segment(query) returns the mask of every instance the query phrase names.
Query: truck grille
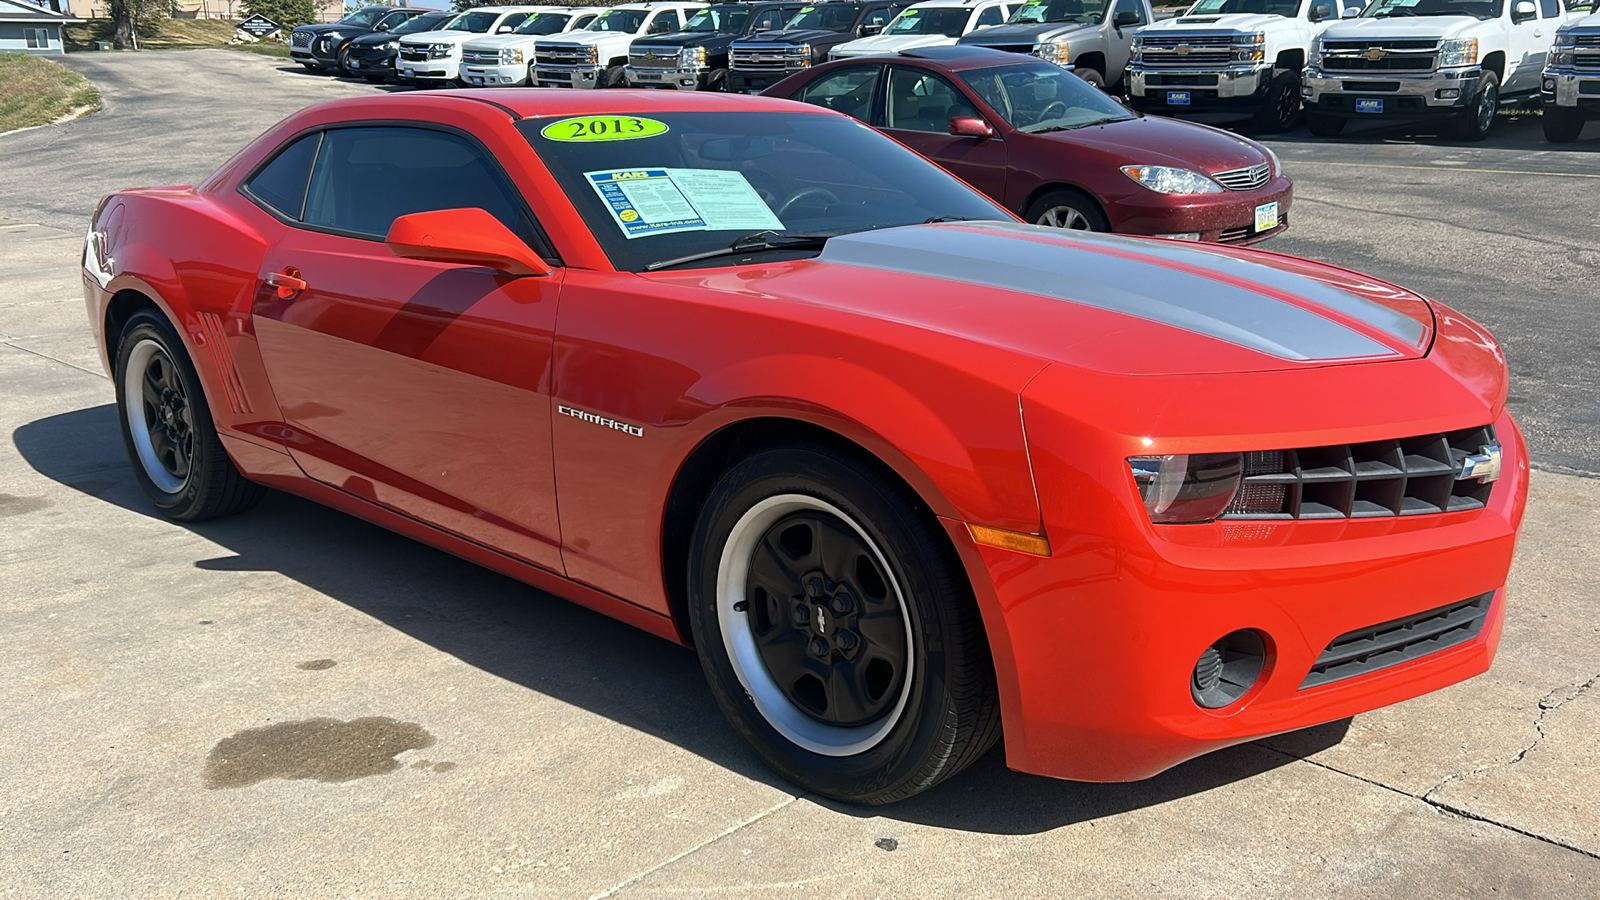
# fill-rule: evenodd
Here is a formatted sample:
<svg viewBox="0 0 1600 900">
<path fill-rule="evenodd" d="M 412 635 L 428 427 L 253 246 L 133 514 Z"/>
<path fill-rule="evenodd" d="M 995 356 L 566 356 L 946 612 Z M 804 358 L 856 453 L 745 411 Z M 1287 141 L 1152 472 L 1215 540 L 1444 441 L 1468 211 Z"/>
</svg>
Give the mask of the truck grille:
<svg viewBox="0 0 1600 900">
<path fill-rule="evenodd" d="M 428 51 L 426 47 L 415 47 L 402 45 L 398 53 L 399 59 L 407 61 L 418 62 L 427 61 L 428 57 Z"/>
<path fill-rule="evenodd" d="M 1360 444 L 1244 453 L 1244 477 L 1238 494 L 1222 519 L 1340 519 L 1420 515 L 1481 509 L 1487 504 L 1493 484 L 1474 479 L 1458 480 L 1464 459 L 1497 444 L 1492 426 Z"/>
<path fill-rule="evenodd" d="M 500 64 L 500 52 L 496 50 L 465 50 L 463 56 L 463 63 L 469 65 L 493 66 Z"/>
<path fill-rule="evenodd" d="M 291 33 L 290 44 L 292 48 L 306 48 L 310 46 L 312 38 L 311 33 L 295 31 Z"/>
<path fill-rule="evenodd" d="M 1228 190 L 1237 191 L 1251 191 L 1258 190 L 1270 180 L 1271 168 L 1269 163 L 1265 162 L 1257 165 L 1214 173 L 1210 176 Z"/>
<path fill-rule="evenodd" d="M 1600 71 L 1600 34 L 1580 34 L 1575 38 L 1576 44 L 1573 60 L 1574 67 L 1578 69 Z"/>
<path fill-rule="evenodd" d="M 630 48 L 630 52 L 628 65 L 634 69 L 659 70 L 675 69 L 678 63 L 679 55 L 677 48 L 640 47 L 637 43 Z"/>
<path fill-rule="evenodd" d="M 780 44 L 762 46 L 758 45 L 734 46 L 730 52 L 730 69 L 761 72 L 766 71 L 778 72 L 785 71 L 792 67 L 798 69 L 800 60 L 808 58 L 809 47 Z"/>
<path fill-rule="evenodd" d="M 585 45 L 567 45 L 538 43 L 536 47 L 536 60 L 538 65 L 569 66 L 593 66 L 593 48 Z"/>
<path fill-rule="evenodd" d="M 1395 40 L 1366 41 L 1323 41 L 1323 70 L 1331 72 L 1429 72 L 1436 67 L 1437 41 L 1431 39 L 1415 40 Z"/>
<path fill-rule="evenodd" d="M 1222 35 L 1146 36 L 1142 42 L 1141 60 L 1144 65 L 1154 67 L 1189 68 L 1211 68 L 1228 66 L 1232 59 L 1232 35 Z"/>
<path fill-rule="evenodd" d="M 1344 634 L 1333 640 L 1317 659 L 1299 689 L 1304 690 L 1399 665 L 1469 641 L 1478 635 L 1488 614 L 1494 595 L 1492 591 L 1458 603 Z"/>
</svg>

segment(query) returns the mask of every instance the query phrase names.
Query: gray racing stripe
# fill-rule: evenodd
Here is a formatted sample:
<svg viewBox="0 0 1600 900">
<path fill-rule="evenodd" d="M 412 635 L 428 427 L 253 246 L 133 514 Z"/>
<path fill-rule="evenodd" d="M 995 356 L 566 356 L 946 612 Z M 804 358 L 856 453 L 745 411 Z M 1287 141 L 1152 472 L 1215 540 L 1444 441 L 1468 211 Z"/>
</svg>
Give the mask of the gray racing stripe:
<svg viewBox="0 0 1600 900">
<path fill-rule="evenodd" d="M 975 222 L 952 226 L 912 226 L 840 236 L 827 241 L 821 261 L 927 276 L 1051 297 L 1178 327 L 1284 359 L 1306 361 L 1398 358 L 1403 354 L 1348 327 L 1293 304 L 1209 278 L 1095 251 L 1091 243 L 1104 241 L 1141 254 L 1160 255 L 1170 247 L 1108 235 L 1066 236 L 1057 230 L 1019 224 Z M 1388 312 L 1387 308 L 1308 279 L 1264 266 L 1178 247 L 1190 254 L 1182 262 L 1250 280 L 1329 306 L 1364 322 L 1370 321 L 1360 303 Z M 1036 238 L 1041 231 L 1057 240 L 1048 244 L 1017 239 L 1023 233 Z M 1420 341 L 1422 325 L 1394 312 L 1412 325 L 1410 343 Z M 1318 295 L 1329 292 L 1342 296 L 1337 306 Z M 1384 329 L 1404 340 L 1407 332 Z M 1363 309 L 1360 317 L 1348 309 Z"/>
</svg>

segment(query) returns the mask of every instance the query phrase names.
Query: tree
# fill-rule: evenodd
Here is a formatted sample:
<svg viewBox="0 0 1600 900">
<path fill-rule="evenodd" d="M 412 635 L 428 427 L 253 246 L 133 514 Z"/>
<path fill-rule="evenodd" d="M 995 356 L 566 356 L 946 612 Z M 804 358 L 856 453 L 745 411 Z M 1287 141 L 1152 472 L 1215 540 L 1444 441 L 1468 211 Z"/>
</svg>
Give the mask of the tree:
<svg viewBox="0 0 1600 900">
<path fill-rule="evenodd" d="M 244 7 L 248 14 L 260 14 L 276 23 L 286 31 L 296 26 L 315 21 L 315 0 L 245 0 Z"/>
<path fill-rule="evenodd" d="M 138 49 L 138 32 L 150 33 L 155 30 L 157 20 L 163 17 L 170 6 L 170 0 L 110 0 L 109 8 L 112 24 L 114 45 L 119 49 Z"/>
</svg>

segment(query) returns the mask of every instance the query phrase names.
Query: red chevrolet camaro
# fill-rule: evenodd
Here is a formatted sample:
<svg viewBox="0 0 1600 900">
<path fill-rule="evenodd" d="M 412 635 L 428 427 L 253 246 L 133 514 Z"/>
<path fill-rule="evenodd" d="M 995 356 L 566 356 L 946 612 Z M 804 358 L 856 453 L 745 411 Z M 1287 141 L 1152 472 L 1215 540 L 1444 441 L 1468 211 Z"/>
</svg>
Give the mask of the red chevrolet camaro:
<svg viewBox="0 0 1600 900">
<path fill-rule="evenodd" d="M 133 473 L 157 509 L 182 522 L 244 511 L 270 486 L 324 502 L 697 649 L 714 696 L 743 740 L 787 779 L 827 796 L 874 804 L 907 797 L 959 771 L 1002 737 L 1013 769 L 1095 782 L 1144 778 L 1205 751 L 1358 713 L 1463 680 L 1488 668 L 1501 631 L 1505 583 L 1527 489 L 1524 441 L 1505 408 L 1507 365 L 1487 332 L 1446 306 L 1350 271 L 1274 254 L 1032 227 L 892 140 L 846 116 L 787 101 L 689 93 L 478 91 L 336 100 L 293 114 L 196 186 L 119 191 L 95 212 L 84 260 L 88 314 L 114 383 Z"/>
</svg>

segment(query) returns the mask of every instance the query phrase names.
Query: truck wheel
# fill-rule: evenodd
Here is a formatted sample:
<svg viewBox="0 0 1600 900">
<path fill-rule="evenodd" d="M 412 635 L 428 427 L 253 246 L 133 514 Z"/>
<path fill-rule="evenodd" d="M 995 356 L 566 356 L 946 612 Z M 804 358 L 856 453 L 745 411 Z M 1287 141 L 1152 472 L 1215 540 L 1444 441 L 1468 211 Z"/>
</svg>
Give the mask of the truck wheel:
<svg viewBox="0 0 1600 900">
<path fill-rule="evenodd" d="M 1300 78 L 1298 72 L 1286 71 L 1275 77 L 1269 89 L 1263 106 L 1254 115 L 1253 124 L 1258 132 L 1270 134 L 1283 133 L 1291 128 L 1300 109 Z"/>
<path fill-rule="evenodd" d="M 727 69 L 714 69 L 708 76 L 704 90 L 712 92 L 728 92 Z"/>
<path fill-rule="evenodd" d="M 1104 91 L 1106 87 L 1106 80 L 1104 75 L 1099 71 L 1091 67 L 1080 67 L 1073 69 L 1073 73 L 1098 90 Z"/>
<path fill-rule="evenodd" d="M 805 790 L 853 803 L 880 804 L 907 798 L 955 774 L 986 752 L 999 737 L 1000 721 L 993 663 L 971 587 L 928 509 L 913 495 L 866 464 L 827 446 L 805 444 L 764 450 L 737 464 L 719 479 L 696 522 L 690 553 L 689 610 L 693 637 L 712 695 L 736 732 L 767 765 Z"/>
<path fill-rule="evenodd" d="M 1542 118 L 1543 130 L 1547 141 L 1558 143 L 1567 143 L 1575 141 L 1583 130 L 1586 120 L 1576 109 L 1552 106 L 1548 106 L 1543 109 Z"/>
<path fill-rule="evenodd" d="M 1028 222 L 1036 225 L 1074 230 L 1105 232 L 1110 230 L 1108 222 L 1095 201 L 1087 195 L 1079 191 L 1070 189 L 1059 189 L 1046 194 L 1029 207 L 1023 217 Z"/>
<path fill-rule="evenodd" d="M 1340 117 L 1323 114 L 1307 112 L 1306 123 L 1311 134 L 1321 137 L 1335 137 L 1342 133 L 1346 124 L 1346 120 Z"/>
<path fill-rule="evenodd" d="M 626 86 L 626 74 L 624 65 L 610 65 L 601 75 L 597 86 L 601 88 L 617 88 Z"/>
<path fill-rule="evenodd" d="M 1466 111 L 1461 114 L 1454 124 L 1451 136 L 1464 141 L 1480 141 L 1486 138 L 1492 129 L 1498 108 L 1499 94 L 1499 79 L 1493 72 L 1487 71 L 1483 73 L 1482 86 L 1471 100 Z"/>
</svg>

